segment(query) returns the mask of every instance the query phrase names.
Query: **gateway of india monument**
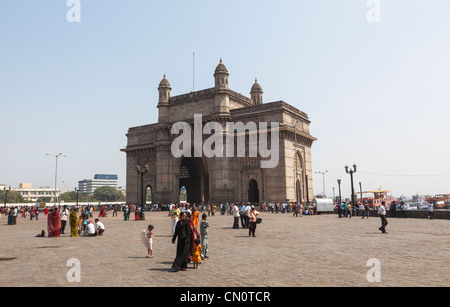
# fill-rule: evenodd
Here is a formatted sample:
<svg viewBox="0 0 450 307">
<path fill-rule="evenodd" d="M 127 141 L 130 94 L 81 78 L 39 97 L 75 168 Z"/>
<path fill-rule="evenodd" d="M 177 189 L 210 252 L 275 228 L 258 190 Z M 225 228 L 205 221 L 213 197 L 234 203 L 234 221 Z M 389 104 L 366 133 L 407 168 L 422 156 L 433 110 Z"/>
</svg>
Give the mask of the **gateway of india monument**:
<svg viewBox="0 0 450 307">
<path fill-rule="evenodd" d="M 120 150 L 126 153 L 126 191 L 128 204 L 141 204 L 142 194 L 151 193 L 152 203 L 179 203 L 181 190 L 186 191 L 188 203 L 201 204 L 205 202 L 223 203 L 236 202 L 310 202 L 313 196 L 311 147 L 316 138 L 312 137 L 309 130 L 310 122 L 307 114 L 282 101 L 263 103 L 263 90 L 256 80 L 251 89 L 249 98 L 233 91 L 228 86 L 229 72 L 221 60 L 214 73 L 215 87 L 177 96 L 171 96 L 171 86 L 165 75 L 159 86 L 158 123 L 131 128 L 127 132 L 127 147 Z M 256 123 L 257 130 L 252 133 L 258 135 L 262 122 L 267 123 L 265 131 L 269 150 L 273 123 L 278 123 L 279 148 L 275 148 L 278 152 L 278 164 L 272 168 L 261 168 L 263 157 L 249 154 L 252 141 L 250 128 L 239 134 L 245 137 L 245 154 L 207 157 L 204 153 L 196 151 L 192 145 L 192 153 L 180 157 L 174 156 L 171 149 L 173 143 L 182 133 L 172 134 L 172 128 L 176 122 L 185 122 L 195 130 L 194 117 L 201 114 L 201 127 L 210 122 L 219 123 L 223 128 L 222 134 L 227 134 L 225 127 L 227 123 Z M 231 138 L 235 140 L 234 151 L 239 147 L 238 139 L 239 133 L 233 132 Z M 203 133 L 201 137 L 202 144 L 212 135 Z M 194 144 L 194 132 L 191 143 Z"/>
</svg>

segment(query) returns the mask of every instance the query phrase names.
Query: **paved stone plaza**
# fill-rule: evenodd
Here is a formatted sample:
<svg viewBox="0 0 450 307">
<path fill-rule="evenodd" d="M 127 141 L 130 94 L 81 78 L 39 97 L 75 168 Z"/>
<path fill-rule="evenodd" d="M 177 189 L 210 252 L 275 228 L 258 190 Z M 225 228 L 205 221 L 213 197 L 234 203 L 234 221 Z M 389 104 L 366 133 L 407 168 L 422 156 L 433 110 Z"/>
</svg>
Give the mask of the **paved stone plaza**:
<svg viewBox="0 0 450 307">
<path fill-rule="evenodd" d="M 46 227 L 46 218 L 42 213 L 38 222 L 18 217 L 16 226 L 7 226 L 5 216 L 0 217 L 0 273 L 0 286 L 62 286 L 66 287 L 93 286 L 157 286 L 166 287 L 188 285 L 195 287 L 227 287 L 347 286 L 450 286 L 450 220 L 403 219 L 389 219 L 388 234 L 383 236 L 378 230 L 380 222 L 379 218 L 362 219 L 355 217 L 351 219 L 339 219 L 334 215 L 294 217 L 290 214 L 262 213 L 263 223 L 257 226 L 256 238 L 248 237 L 248 230 L 232 229 L 232 216 L 210 216 L 210 258 L 204 261 L 198 270 L 190 270 L 186 272 L 171 272 L 171 265 L 175 256 L 176 244 L 171 245 L 171 222 L 166 212 L 146 213 L 147 221 L 123 221 L 122 215 L 101 219 L 107 228 L 104 236 L 89 238 L 84 237 L 70 238 L 68 233 L 58 238 L 35 238 L 36 234 Z M 154 259 L 145 258 L 147 252 L 138 235 L 151 223 L 155 226 Z M 372 268 L 367 266 L 367 261 L 372 258 L 378 258 L 381 264 L 381 283 L 368 283 L 367 272 Z M 81 264 L 81 282 L 69 283 L 66 276 L 71 267 L 67 266 L 67 260 L 77 258 Z"/>
</svg>

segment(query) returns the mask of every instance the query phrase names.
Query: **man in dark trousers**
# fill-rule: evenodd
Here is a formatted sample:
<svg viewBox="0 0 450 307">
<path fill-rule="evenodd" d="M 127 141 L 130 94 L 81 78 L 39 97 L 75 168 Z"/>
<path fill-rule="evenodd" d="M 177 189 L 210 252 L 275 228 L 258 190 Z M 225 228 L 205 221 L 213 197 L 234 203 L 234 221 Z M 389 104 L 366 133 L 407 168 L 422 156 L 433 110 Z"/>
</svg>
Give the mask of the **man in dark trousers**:
<svg viewBox="0 0 450 307">
<path fill-rule="evenodd" d="M 387 234 L 386 229 L 385 229 L 388 224 L 387 218 L 386 217 L 386 213 L 385 202 L 383 201 L 379 209 L 378 213 L 381 219 L 382 225 L 379 229 L 383 234 Z"/>
</svg>

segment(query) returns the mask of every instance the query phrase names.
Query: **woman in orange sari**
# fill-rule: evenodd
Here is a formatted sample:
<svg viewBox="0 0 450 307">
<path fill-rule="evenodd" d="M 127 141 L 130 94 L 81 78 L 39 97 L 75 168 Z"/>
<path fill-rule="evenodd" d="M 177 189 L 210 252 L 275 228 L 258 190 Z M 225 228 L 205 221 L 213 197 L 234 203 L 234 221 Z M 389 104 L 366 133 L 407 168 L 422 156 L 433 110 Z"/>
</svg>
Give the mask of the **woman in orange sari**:
<svg viewBox="0 0 450 307">
<path fill-rule="evenodd" d="M 192 221 L 195 228 L 196 229 L 198 229 L 198 225 L 199 213 L 196 207 L 193 208 L 194 213 L 192 215 Z"/>
<path fill-rule="evenodd" d="M 192 253 L 193 249 L 195 245 L 195 240 L 196 238 L 200 239 L 201 237 L 196 227 L 194 227 L 194 224 L 192 220 L 192 216 L 188 213 L 190 212 L 186 212 L 186 217 L 189 227 L 190 225 L 191 231 L 189 235 L 190 237 L 189 254 L 188 263 L 190 263 L 192 259 L 193 254 Z"/>
</svg>

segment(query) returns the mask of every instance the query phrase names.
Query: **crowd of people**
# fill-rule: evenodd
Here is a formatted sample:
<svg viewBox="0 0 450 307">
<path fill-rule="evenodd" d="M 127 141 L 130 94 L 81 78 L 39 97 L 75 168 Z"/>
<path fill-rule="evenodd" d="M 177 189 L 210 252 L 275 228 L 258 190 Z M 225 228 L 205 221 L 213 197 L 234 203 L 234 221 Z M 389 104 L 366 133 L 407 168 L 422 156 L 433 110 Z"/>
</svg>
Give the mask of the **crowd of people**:
<svg viewBox="0 0 450 307">
<path fill-rule="evenodd" d="M 27 218 L 38 220 L 40 214 L 44 214 L 47 220 L 47 229 L 40 232 L 36 237 L 42 237 L 47 235 L 49 237 L 58 237 L 65 233 L 68 222 L 71 233 L 71 237 L 82 236 L 93 236 L 102 235 L 105 230 L 105 226 L 99 219 L 95 219 L 95 223 L 92 221 L 94 208 L 93 206 L 72 207 L 69 211 L 69 206 L 63 205 L 65 206 L 57 206 L 41 208 L 38 206 L 15 206 L 2 208 L 1 212 L 8 217 L 8 225 L 17 225 L 17 217 L 21 215 L 22 218 Z M 102 207 L 99 214 L 99 217 L 106 217 L 107 215 L 106 207 Z"/>
<path fill-rule="evenodd" d="M 208 239 L 209 226 L 208 216 L 214 216 L 219 209 L 221 215 L 229 215 L 233 217 L 232 229 L 248 229 L 248 236 L 256 238 L 256 228 L 262 221 L 260 214 L 256 209 L 255 205 L 259 206 L 261 212 L 279 214 L 292 213 L 293 216 L 314 215 L 316 208 L 312 206 L 287 202 L 254 204 L 242 203 L 223 203 L 219 205 L 212 203 L 206 203 L 198 206 L 186 203 L 174 204 L 156 204 L 151 206 L 150 211 L 167 211 L 172 223 L 172 243 L 177 242 L 176 257 L 171 267 L 176 271 L 186 271 L 189 263 L 193 264 L 193 269 L 197 269 L 203 260 L 208 259 Z M 70 237 L 85 236 L 89 237 L 96 236 L 102 236 L 105 230 L 105 225 L 98 219 L 101 217 L 106 218 L 111 210 L 114 218 L 119 212 L 123 212 L 124 221 L 131 220 L 130 216 L 134 213 L 134 220 L 146 220 L 142 206 L 122 204 L 118 205 L 101 206 L 96 209 L 92 205 L 76 207 L 61 206 L 47 207 L 42 210 L 37 206 L 15 206 L 2 208 L 1 212 L 8 217 L 8 225 L 16 225 L 18 216 L 38 220 L 39 216 L 43 212 L 47 219 L 47 237 L 58 237 L 65 233 L 68 224 L 70 231 Z M 405 202 L 398 204 L 395 201 L 387 207 L 384 201 L 378 208 L 377 214 L 381 219 L 381 226 L 379 230 L 385 234 L 388 223 L 387 216 L 407 218 Z M 350 218 L 355 215 L 363 218 L 369 218 L 371 209 L 367 203 L 358 203 L 354 206 L 349 202 L 335 203 L 338 218 Z M 153 237 L 154 225 L 149 225 L 148 230 L 143 232 L 143 239 L 148 251 L 147 257 L 153 258 Z M 434 219 L 433 206 L 431 203 L 428 207 L 428 219 Z M 99 213 L 97 218 L 93 221 L 93 212 L 98 208 Z M 44 229 L 37 237 L 45 236 Z"/>
</svg>

